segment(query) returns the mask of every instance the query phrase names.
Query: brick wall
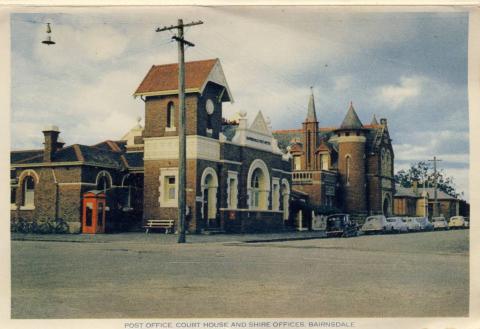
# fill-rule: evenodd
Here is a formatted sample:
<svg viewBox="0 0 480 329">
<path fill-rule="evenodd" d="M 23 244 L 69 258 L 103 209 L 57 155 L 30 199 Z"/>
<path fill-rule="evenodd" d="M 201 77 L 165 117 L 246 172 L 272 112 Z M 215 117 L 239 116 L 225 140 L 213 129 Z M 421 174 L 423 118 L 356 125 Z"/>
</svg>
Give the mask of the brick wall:
<svg viewBox="0 0 480 329">
<path fill-rule="evenodd" d="M 343 142 L 340 137 L 339 142 L 339 150 L 338 167 L 340 176 L 340 180 L 343 188 L 342 202 L 344 211 L 351 213 L 367 213 L 366 194 L 366 190 L 365 143 L 359 142 Z M 350 175 L 349 184 L 347 184 L 346 177 L 346 157 L 348 154 L 351 158 L 350 169 Z"/>
</svg>

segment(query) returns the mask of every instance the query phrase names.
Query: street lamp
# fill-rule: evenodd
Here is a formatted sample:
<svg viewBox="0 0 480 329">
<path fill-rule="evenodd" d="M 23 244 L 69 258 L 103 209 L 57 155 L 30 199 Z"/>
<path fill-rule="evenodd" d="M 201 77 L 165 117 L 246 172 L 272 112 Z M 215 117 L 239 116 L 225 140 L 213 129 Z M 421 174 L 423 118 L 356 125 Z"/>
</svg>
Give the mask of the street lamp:
<svg viewBox="0 0 480 329">
<path fill-rule="evenodd" d="M 52 31 L 51 30 L 50 23 L 46 23 L 46 34 L 47 32 L 46 40 L 42 41 L 43 44 L 50 45 L 54 45 L 55 43 L 55 42 L 51 40 L 51 36 L 50 35 Z"/>
</svg>

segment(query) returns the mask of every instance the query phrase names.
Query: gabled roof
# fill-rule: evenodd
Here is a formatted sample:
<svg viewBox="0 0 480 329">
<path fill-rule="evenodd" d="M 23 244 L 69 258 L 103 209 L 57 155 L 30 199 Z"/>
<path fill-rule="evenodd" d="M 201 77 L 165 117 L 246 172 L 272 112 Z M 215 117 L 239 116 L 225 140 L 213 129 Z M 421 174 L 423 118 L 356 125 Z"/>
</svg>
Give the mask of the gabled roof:
<svg viewBox="0 0 480 329">
<path fill-rule="evenodd" d="M 261 111 L 259 111 L 256 116 L 254 120 L 250 126 L 249 129 L 262 134 L 271 136 L 272 134 L 264 117 Z"/>
<path fill-rule="evenodd" d="M 374 113 L 371 123 L 371 125 L 374 126 L 379 124 L 376 118 L 376 116 Z"/>
<path fill-rule="evenodd" d="M 198 92 L 202 93 L 209 81 L 224 87 L 226 89 L 223 95 L 222 101 L 233 101 L 233 99 L 218 59 L 205 60 L 185 62 L 185 89 L 186 93 Z M 133 96 L 145 96 L 166 95 L 177 94 L 179 89 L 178 84 L 178 71 L 179 73 L 178 63 L 174 63 L 163 65 L 153 65 L 135 92 Z"/>
<path fill-rule="evenodd" d="M 352 102 L 350 102 L 350 105 L 346 115 L 340 127 L 340 129 L 359 129 L 363 128 L 363 126 L 353 106 Z"/>
<path fill-rule="evenodd" d="M 106 166 L 121 168 L 126 166 L 122 159 L 122 155 L 125 151 L 125 141 L 112 141 L 108 140 L 91 146 L 78 144 L 74 144 L 57 150 L 54 154 L 52 163 L 79 162 L 91 165 Z M 44 161 L 43 150 L 11 151 L 11 165 L 27 165 L 34 164 L 43 166 Z M 138 152 L 137 155 L 129 156 L 127 166 L 132 166 L 139 167 L 139 163 L 143 167 L 143 152 Z M 142 156 L 142 161 L 137 158 Z M 50 165 L 51 163 L 45 163 L 46 166 Z"/>
</svg>

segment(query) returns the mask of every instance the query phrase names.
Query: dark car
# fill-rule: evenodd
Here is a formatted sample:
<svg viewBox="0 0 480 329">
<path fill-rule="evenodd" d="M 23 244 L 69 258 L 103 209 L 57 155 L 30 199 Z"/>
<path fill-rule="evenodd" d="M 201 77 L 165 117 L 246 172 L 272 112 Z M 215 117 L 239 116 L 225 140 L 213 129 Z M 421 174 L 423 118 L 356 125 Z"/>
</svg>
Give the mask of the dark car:
<svg viewBox="0 0 480 329">
<path fill-rule="evenodd" d="M 351 221 L 348 214 L 334 214 L 328 216 L 327 219 L 326 229 L 326 233 L 328 237 L 350 237 L 358 235 L 358 228 L 356 224 Z"/>
</svg>

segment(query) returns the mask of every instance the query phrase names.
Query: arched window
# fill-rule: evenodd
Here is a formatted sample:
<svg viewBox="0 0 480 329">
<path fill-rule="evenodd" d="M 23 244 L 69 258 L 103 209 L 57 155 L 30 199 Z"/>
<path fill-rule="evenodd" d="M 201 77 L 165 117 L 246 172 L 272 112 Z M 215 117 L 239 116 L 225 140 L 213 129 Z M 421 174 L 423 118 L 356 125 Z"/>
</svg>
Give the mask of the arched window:
<svg viewBox="0 0 480 329">
<path fill-rule="evenodd" d="M 28 176 L 24 179 L 22 188 L 23 196 L 23 206 L 34 206 L 35 183 L 33 176 Z"/>
<path fill-rule="evenodd" d="M 351 161 L 351 157 L 348 155 L 347 154 L 345 161 L 346 159 L 345 167 L 346 165 L 346 171 L 345 169 L 346 177 L 346 184 L 349 185 L 350 181 L 350 177 Z"/>
<path fill-rule="evenodd" d="M 173 102 L 169 102 L 167 108 L 167 122 L 166 127 L 169 128 L 174 128 L 174 118 L 175 108 Z"/>
<path fill-rule="evenodd" d="M 252 208 L 257 209 L 259 208 L 260 200 L 260 191 L 261 184 L 260 186 L 260 181 L 262 178 L 262 174 L 261 169 L 257 168 L 254 172 L 252 176 Z"/>
<path fill-rule="evenodd" d="M 97 189 L 98 190 L 105 192 L 106 192 L 106 190 L 111 188 L 111 177 L 109 173 L 105 171 L 100 171 L 102 172 L 99 172 L 96 179 Z"/>
<path fill-rule="evenodd" d="M 265 210 L 269 209 L 269 195 L 271 187 L 270 178 L 268 168 L 265 163 L 259 159 L 255 159 L 252 163 L 249 169 L 247 180 L 247 188 L 249 209 Z"/>
</svg>

